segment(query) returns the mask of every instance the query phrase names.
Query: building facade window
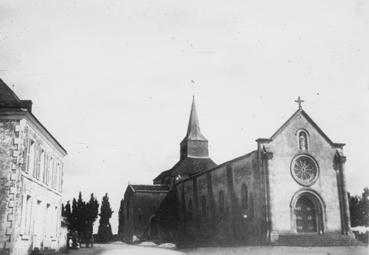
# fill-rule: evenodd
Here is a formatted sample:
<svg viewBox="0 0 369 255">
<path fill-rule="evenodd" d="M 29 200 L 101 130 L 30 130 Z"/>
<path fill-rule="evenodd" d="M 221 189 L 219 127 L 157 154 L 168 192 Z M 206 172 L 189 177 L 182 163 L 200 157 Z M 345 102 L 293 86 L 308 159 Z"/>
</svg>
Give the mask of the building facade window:
<svg viewBox="0 0 369 255">
<path fill-rule="evenodd" d="M 248 192 L 247 187 L 244 183 L 241 188 L 241 207 L 243 210 L 247 210 L 248 208 Z"/>
<path fill-rule="evenodd" d="M 51 157 L 50 157 L 48 166 L 46 174 L 46 184 L 49 185 L 50 185 L 50 178 L 51 180 L 50 176 L 51 178 L 50 174 L 52 173 L 54 166 L 54 159 Z"/>
<path fill-rule="evenodd" d="M 31 176 L 32 175 L 34 174 L 35 162 L 35 142 L 32 140 L 31 139 L 29 143 L 29 147 L 28 164 L 28 172 Z"/>
<path fill-rule="evenodd" d="M 46 211 L 45 216 L 47 217 L 45 217 L 48 223 L 47 225 L 46 223 L 46 236 L 49 237 L 52 235 L 52 217 L 51 206 L 50 204 L 46 204 Z"/>
<path fill-rule="evenodd" d="M 224 205 L 224 193 L 221 189 L 221 191 L 219 191 L 218 201 L 219 211 L 220 214 L 224 213 L 225 206 Z"/>
<path fill-rule="evenodd" d="M 54 227 L 53 236 L 55 237 L 59 236 L 57 235 L 60 222 L 59 219 L 59 213 L 58 208 L 59 207 L 55 206 L 54 215 L 54 222 L 55 220 Z"/>
<path fill-rule="evenodd" d="M 22 211 L 21 228 L 21 233 L 24 235 L 30 235 L 31 228 L 32 210 L 32 200 L 30 195 L 25 195 L 23 201 Z"/>
<path fill-rule="evenodd" d="M 42 149 L 41 148 L 40 158 L 38 178 L 36 179 L 39 179 L 43 178 L 45 169 L 45 151 Z"/>
<path fill-rule="evenodd" d="M 40 172 L 40 153 L 39 148 L 36 143 L 35 152 L 35 168 L 33 172 L 33 177 L 37 179 L 39 178 Z"/>
<path fill-rule="evenodd" d="M 57 175 L 57 171 L 58 165 L 55 166 L 57 167 L 53 166 L 52 170 L 51 174 L 52 173 L 51 187 L 54 189 L 56 188 L 56 184 L 57 180 L 56 179 Z"/>
<path fill-rule="evenodd" d="M 63 172 L 63 168 L 62 164 L 59 164 L 58 175 L 58 182 L 57 187 L 58 185 L 58 191 L 61 192 L 62 192 L 62 184 Z"/>
</svg>

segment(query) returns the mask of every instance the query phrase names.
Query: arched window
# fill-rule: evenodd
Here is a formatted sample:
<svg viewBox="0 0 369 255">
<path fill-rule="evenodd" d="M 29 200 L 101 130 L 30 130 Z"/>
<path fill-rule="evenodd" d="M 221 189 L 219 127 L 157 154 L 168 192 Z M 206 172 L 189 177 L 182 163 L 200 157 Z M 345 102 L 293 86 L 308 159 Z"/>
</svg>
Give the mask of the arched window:
<svg viewBox="0 0 369 255">
<path fill-rule="evenodd" d="M 307 150 L 308 148 L 308 137 L 306 132 L 304 131 L 300 131 L 298 134 L 298 138 L 299 150 Z"/>
<path fill-rule="evenodd" d="M 241 207 L 243 210 L 247 210 L 248 208 L 248 194 L 247 187 L 244 183 L 241 188 Z"/>
<path fill-rule="evenodd" d="M 207 215 L 206 199 L 205 195 L 204 197 L 203 195 L 201 198 L 201 207 L 202 217 L 206 217 Z"/>
<path fill-rule="evenodd" d="M 219 206 L 219 213 L 221 213 L 221 215 L 224 211 L 224 192 L 222 190 L 220 191 L 219 192 L 218 202 Z"/>
<path fill-rule="evenodd" d="M 192 219 L 192 200 L 190 199 L 188 203 L 188 218 L 191 219 Z"/>
</svg>

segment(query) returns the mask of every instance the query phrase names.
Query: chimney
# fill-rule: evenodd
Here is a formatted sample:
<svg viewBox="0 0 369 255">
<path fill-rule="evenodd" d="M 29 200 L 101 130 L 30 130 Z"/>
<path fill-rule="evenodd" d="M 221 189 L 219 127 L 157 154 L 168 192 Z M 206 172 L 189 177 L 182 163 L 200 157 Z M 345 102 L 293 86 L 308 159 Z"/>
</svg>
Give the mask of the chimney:
<svg viewBox="0 0 369 255">
<path fill-rule="evenodd" d="M 32 100 L 21 100 L 21 104 L 23 108 L 26 108 L 31 114 L 32 110 Z"/>
</svg>

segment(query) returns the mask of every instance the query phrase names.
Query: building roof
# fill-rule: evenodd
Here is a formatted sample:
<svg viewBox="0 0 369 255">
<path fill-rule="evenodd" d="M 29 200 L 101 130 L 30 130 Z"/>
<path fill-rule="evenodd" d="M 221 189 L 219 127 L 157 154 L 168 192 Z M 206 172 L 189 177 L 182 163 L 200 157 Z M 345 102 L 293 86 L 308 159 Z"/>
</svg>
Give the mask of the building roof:
<svg viewBox="0 0 369 255">
<path fill-rule="evenodd" d="M 18 97 L 1 78 L 0 80 L 0 109 L 2 113 L 9 113 L 9 109 L 11 112 L 11 114 L 19 114 L 24 114 L 36 123 L 43 130 L 46 135 L 50 137 L 66 156 L 67 152 L 63 147 L 51 134 L 42 124 L 32 113 L 32 100 L 22 100 L 18 98 Z"/>
<path fill-rule="evenodd" d="M 216 166 L 218 165 L 211 159 L 209 158 L 195 158 L 187 157 L 180 161 L 173 167 L 171 172 L 169 173 L 173 176 L 182 175 L 191 175 L 207 170 Z"/>
<path fill-rule="evenodd" d="M 169 189 L 168 185 L 163 185 L 159 184 L 155 185 L 143 185 L 129 184 L 128 187 L 132 189 L 133 192 L 151 192 L 155 193 L 156 192 L 168 192 L 169 190 Z"/>
<path fill-rule="evenodd" d="M 189 121 L 186 135 L 182 142 L 187 140 L 206 141 L 208 141 L 207 140 L 203 134 L 201 133 L 200 128 L 198 116 L 194 97 L 193 98 Z"/>
<path fill-rule="evenodd" d="M 206 170 L 216 167 L 217 165 L 212 159 L 208 158 L 195 158 L 187 157 L 175 164 L 171 169 L 162 172 L 153 180 L 155 181 L 160 179 L 168 175 L 172 176 L 183 175 L 193 175 Z"/>
<path fill-rule="evenodd" d="M 156 177 L 155 176 L 154 182 L 158 181 L 166 176 L 191 175 L 207 170 L 218 165 L 208 156 L 207 140 L 200 130 L 199 120 L 195 103 L 195 99 L 193 98 L 188 126 L 187 131 L 185 138 L 181 141 L 181 156 L 179 161 L 170 169 L 162 172 Z M 188 146 L 187 141 L 192 141 L 193 145 L 191 146 L 200 146 L 198 150 L 195 150 L 190 153 L 188 152 L 188 148 L 182 151 L 182 147 Z M 201 147 L 203 142 L 206 142 L 206 147 Z"/>
<path fill-rule="evenodd" d="M 5 108 L 20 108 L 27 109 L 30 113 L 32 109 L 32 101 L 30 100 L 23 100 L 19 99 L 17 95 L 6 85 L 2 79 L 0 79 L 0 107 Z"/>
</svg>

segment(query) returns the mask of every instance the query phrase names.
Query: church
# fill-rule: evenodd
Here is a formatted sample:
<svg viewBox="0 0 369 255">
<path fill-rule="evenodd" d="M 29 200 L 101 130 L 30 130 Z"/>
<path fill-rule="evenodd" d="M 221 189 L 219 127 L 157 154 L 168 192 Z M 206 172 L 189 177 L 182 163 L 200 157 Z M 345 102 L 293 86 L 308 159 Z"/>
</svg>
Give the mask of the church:
<svg viewBox="0 0 369 255">
<path fill-rule="evenodd" d="M 333 142 L 302 108 L 302 101 L 300 97 L 295 101 L 299 108 L 271 137 L 256 139 L 255 150 L 218 165 L 209 157 L 208 141 L 201 131 L 195 101 L 193 100 L 186 134 L 180 145 L 180 159 L 171 169 L 163 171 L 153 180 L 153 185 L 128 185 L 120 207 L 119 233 L 123 240 L 130 242 L 141 240 L 151 240 L 159 242 L 173 242 L 179 245 L 225 245 L 229 244 L 252 245 L 294 245 L 307 246 L 350 245 L 355 242 L 350 228 L 350 219 L 345 177 L 345 156 L 343 150 L 345 144 Z"/>
</svg>

